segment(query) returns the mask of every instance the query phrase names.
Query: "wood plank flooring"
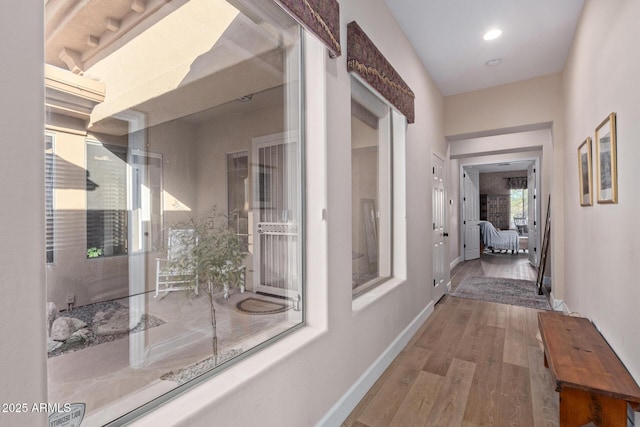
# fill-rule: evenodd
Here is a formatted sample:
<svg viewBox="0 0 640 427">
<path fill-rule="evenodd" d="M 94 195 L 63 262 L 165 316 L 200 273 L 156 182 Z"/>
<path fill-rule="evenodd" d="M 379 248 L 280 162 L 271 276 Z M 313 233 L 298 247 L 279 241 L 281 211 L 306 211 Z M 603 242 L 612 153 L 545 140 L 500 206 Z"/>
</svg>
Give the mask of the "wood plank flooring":
<svg viewBox="0 0 640 427">
<path fill-rule="evenodd" d="M 526 308 L 452 297 L 447 295 L 437 304 L 433 313 L 341 426 L 343 427 L 434 426 L 557 426 L 559 401 L 550 373 L 544 366 L 542 348 L 537 339 L 537 310 Z M 526 255 L 486 254 L 479 259 L 460 264 L 451 273 L 453 289 L 467 276 L 491 276 L 530 280 L 535 280 L 536 272 L 528 263 Z"/>
</svg>

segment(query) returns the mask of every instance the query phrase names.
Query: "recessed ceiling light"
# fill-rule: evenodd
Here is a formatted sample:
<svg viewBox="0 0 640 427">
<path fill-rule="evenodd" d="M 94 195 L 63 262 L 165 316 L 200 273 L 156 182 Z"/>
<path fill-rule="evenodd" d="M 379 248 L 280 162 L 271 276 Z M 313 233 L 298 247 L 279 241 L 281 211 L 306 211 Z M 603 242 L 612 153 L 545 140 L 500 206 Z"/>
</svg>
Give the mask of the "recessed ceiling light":
<svg viewBox="0 0 640 427">
<path fill-rule="evenodd" d="M 484 34 L 483 39 L 489 41 L 489 40 L 493 40 L 501 36 L 502 32 L 502 30 L 498 29 L 493 29 Z"/>
<path fill-rule="evenodd" d="M 486 62 L 486 65 L 489 66 L 496 66 L 501 63 L 502 60 L 499 58 L 495 58 L 497 59 L 492 59 Z"/>
</svg>

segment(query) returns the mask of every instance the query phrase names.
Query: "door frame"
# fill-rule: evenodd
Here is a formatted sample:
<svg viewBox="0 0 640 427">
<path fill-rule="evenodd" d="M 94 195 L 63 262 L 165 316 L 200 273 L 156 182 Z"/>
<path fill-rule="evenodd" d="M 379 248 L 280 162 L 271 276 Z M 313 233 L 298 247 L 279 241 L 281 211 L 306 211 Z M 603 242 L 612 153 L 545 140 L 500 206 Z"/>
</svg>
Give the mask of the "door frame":
<svg viewBox="0 0 640 427">
<path fill-rule="evenodd" d="M 541 243 L 540 235 L 542 212 L 542 198 L 541 178 L 542 172 L 540 166 L 540 159 L 537 158 L 532 160 L 535 178 L 535 199 L 534 203 L 536 211 L 536 216 L 534 219 L 534 236 L 533 243 L 530 237 L 528 241 L 529 261 L 533 266 L 537 268 L 540 260 L 540 250 L 542 242 Z"/>
<path fill-rule="evenodd" d="M 446 207 L 447 193 L 447 164 L 446 157 L 434 150 L 431 157 L 433 170 L 432 181 L 432 221 L 433 225 L 432 234 L 432 251 L 435 251 L 435 242 L 437 237 L 441 238 L 441 243 L 443 247 L 443 251 L 441 259 L 437 259 L 435 252 L 432 253 L 432 272 L 434 283 L 434 302 L 439 301 L 447 292 L 450 287 L 450 272 L 448 260 L 448 239 L 446 239 L 447 233 L 447 211 Z M 433 215 L 435 210 L 436 188 L 433 181 L 435 173 L 435 158 L 442 162 L 442 202 L 440 208 L 440 214 L 442 218 L 442 226 L 439 230 L 436 224 L 436 219 Z M 442 273 L 442 278 L 438 284 L 436 274 L 440 269 Z M 439 260 L 440 265 L 437 265 Z"/>
<path fill-rule="evenodd" d="M 516 152 L 511 155 L 507 155 L 489 156 L 492 160 L 482 161 L 476 161 L 460 164 L 459 179 L 459 211 L 460 225 L 459 248 L 459 254 L 461 261 L 465 261 L 464 241 L 465 237 L 464 218 L 464 185 L 463 174 L 465 168 L 496 164 L 506 162 L 529 162 L 534 164 L 536 169 L 536 175 L 535 179 L 536 185 L 536 207 L 538 215 L 535 228 L 537 234 L 532 246 L 531 239 L 528 244 L 530 252 L 532 247 L 538 247 L 538 253 L 537 259 L 539 260 L 539 251 L 541 243 L 540 239 L 541 219 L 543 213 L 542 198 L 545 193 L 542 187 L 542 171 L 541 167 L 542 159 L 542 153 L 538 156 L 517 157 Z M 458 159 L 463 161 L 465 159 Z"/>
<path fill-rule="evenodd" d="M 258 159 L 258 153 L 259 149 L 264 147 L 296 143 L 298 139 L 298 132 L 284 132 L 252 138 L 250 166 L 251 174 L 251 216 L 250 223 L 252 227 L 248 234 L 253 237 L 252 242 L 250 238 L 249 246 L 253 248 L 253 288 L 254 292 L 262 292 L 287 297 L 291 297 L 301 294 L 301 287 L 302 277 L 297 276 L 297 289 L 278 288 L 262 285 L 261 280 L 260 264 L 261 254 L 260 234 L 258 231 L 260 221 L 259 210 L 260 206 L 259 179 L 260 166 Z M 303 213 L 301 200 L 299 200 L 299 216 L 300 220 L 296 226 L 297 231 L 298 245 L 303 244 L 302 237 L 302 217 Z M 296 250 L 296 256 L 294 269 L 301 274 L 301 255 L 298 247 Z M 299 145 L 298 148 L 297 160 L 299 163 L 301 155 Z M 300 198 L 301 194 L 298 188 L 294 189 L 299 193 L 296 197 Z M 296 185 L 300 186 L 301 176 Z"/>
<path fill-rule="evenodd" d="M 460 189 L 460 198 L 459 202 L 461 207 L 460 212 L 460 255 L 462 262 L 467 260 L 465 247 L 466 241 L 466 225 L 465 188 L 465 174 L 467 169 L 473 169 L 477 164 L 462 164 L 459 171 Z M 479 225 L 478 228 L 478 252 L 480 247 L 479 242 Z M 479 202 L 479 179 L 478 181 L 478 204 Z M 478 218 L 477 223 L 479 220 L 479 203 L 478 206 Z M 477 259 L 476 257 L 471 259 Z"/>
</svg>

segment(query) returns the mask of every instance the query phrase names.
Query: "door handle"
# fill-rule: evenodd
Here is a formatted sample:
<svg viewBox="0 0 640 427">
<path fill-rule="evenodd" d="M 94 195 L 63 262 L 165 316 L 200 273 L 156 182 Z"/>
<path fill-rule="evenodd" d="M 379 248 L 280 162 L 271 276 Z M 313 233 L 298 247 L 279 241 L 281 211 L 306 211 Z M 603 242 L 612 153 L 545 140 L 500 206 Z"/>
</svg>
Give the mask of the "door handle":
<svg viewBox="0 0 640 427">
<path fill-rule="evenodd" d="M 444 237 L 448 237 L 449 235 L 449 233 L 445 232 L 443 234 Z"/>
</svg>

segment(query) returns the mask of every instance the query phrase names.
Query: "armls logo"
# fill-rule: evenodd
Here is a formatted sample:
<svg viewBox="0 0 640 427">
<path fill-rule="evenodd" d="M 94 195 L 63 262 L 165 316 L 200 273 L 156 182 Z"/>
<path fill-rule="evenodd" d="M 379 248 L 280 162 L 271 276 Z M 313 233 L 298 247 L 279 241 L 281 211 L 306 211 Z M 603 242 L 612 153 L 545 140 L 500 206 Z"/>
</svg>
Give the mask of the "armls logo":
<svg viewBox="0 0 640 427">
<path fill-rule="evenodd" d="M 65 404 L 64 410 L 53 413 L 49 416 L 49 427 L 78 427 L 80 426 L 85 414 L 85 403 L 75 403 L 68 406 Z"/>
</svg>

